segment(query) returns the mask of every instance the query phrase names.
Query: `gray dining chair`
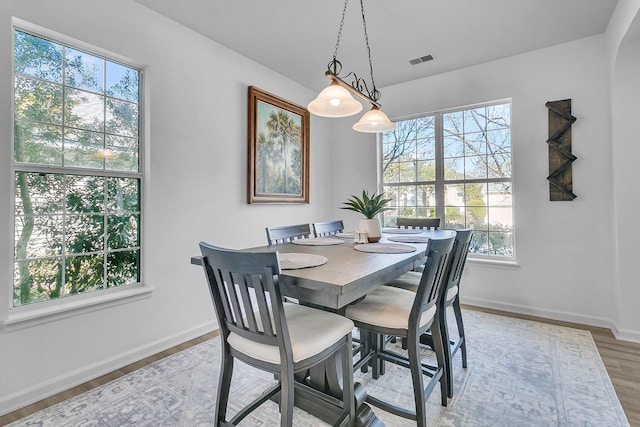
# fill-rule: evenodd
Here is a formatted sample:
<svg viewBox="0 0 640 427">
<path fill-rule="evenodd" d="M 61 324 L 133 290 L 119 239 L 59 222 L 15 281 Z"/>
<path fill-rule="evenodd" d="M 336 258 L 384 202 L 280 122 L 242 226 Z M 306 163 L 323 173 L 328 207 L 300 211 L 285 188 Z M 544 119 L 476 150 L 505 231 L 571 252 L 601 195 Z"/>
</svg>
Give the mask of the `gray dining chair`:
<svg viewBox="0 0 640 427">
<path fill-rule="evenodd" d="M 302 238 L 309 238 L 312 234 L 309 224 L 300 224 L 296 225 L 275 227 L 266 227 L 267 240 L 269 245 L 290 242 L 295 239 Z"/>
<path fill-rule="evenodd" d="M 376 368 L 382 362 L 387 361 L 410 369 L 414 394 L 415 410 L 399 407 L 372 395 L 365 397 L 367 402 L 386 411 L 405 418 L 415 420 L 420 427 L 426 426 L 426 401 L 439 382 L 441 393 L 441 404 L 447 406 L 447 383 L 445 366 L 444 349 L 439 322 L 441 318 L 438 314 L 438 297 L 445 283 L 447 271 L 454 240 L 453 236 L 446 239 L 432 239 L 427 243 L 425 268 L 422 274 L 420 283 L 415 293 L 408 290 L 389 286 L 382 286 L 370 293 L 362 300 L 345 308 L 345 316 L 352 319 L 361 332 L 369 336 L 365 341 L 365 357 L 370 359 L 373 366 L 373 377 L 377 378 L 380 372 Z M 429 366 L 421 361 L 420 350 L 420 336 L 431 328 L 433 339 L 433 347 L 437 361 L 437 366 Z M 388 349 L 385 336 L 398 336 L 407 339 L 408 344 L 407 355 Z M 423 373 L 431 378 L 425 388 Z"/>
<path fill-rule="evenodd" d="M 470 244 L 473 236 L 473 229 L 456 230 L 456 234 L 448 274 L 447 272 L 446 286 L 443 286 L 439 301 L 439 310 L 441 333 L 444 342 L 450 343 L 445 348 L 445 365 L 447 372 L 447 393 L 449 397 L 453 397 L 453 372 L 452 359 L 460 349 L 463 368 L 467 368 L 467 342 L 464 329 L 464 325 L 460 303 L 459 294 L 460 284 L 469 251 Z M 387 285 L 417 292 L 422 274 L 411 271 L 404 274 L 398 278 L 387 283 Z M 446 313 L 448 307 L 452 307 L 457 325 L 457 335 L 456 339 L 451 339 Z M 428 330 L 420 338 L 420 343 L 433 347 L 433 339 Z M 407 343 L 403 342 L 403 348 Z"/>
<path fill-rule="evenodd" d="M 302 382 L 311 368 L 320 364 L 332 357 L 341 357 L 342 373 L 342 412 L 336 425 L 352 425 L 355 418 L 353 372 L 351 350 L 351 332 L 354 326 L 352 321 L 340 315 L 300 305 L 283 302 L 279 281 L 280 266 L 277 252 L 242 252 L 217 247 L 201 242 L 202 261 L 220 330 L 222 354 L 215 413 L 215 425 L 234 426 L 266 401 L 277 396 L 280 407 L 280 426 L 293 426 L 294 388 L 306 388 L 309 395 L 317 397 L 320 392 L 307 386 Z M 227 406 L 229 401 L 234 359 L 238 359 L 251 366 L 274 374 L 278 383 L 238 412 L 231 420 L 227 420 Z M 336 399 L 325 395 L 318 397 L 320 405 L 326 399 Z"/>
<path fill-rule="evenodd" d="M 417 218 L 397 217 L 396 223 L 398 228 L 404 228 L 427 229 L 438 229 L 440 225 L 440 218 Z"/>
<path fill-rule="evenodd" d="M 333 221 L 312 223 L 314 234 L 317 237 L 321 237 L 335 235 L 340 232 L 344 231 L 344 225 L 342 220 L 337 220 Z"/>
</svg>

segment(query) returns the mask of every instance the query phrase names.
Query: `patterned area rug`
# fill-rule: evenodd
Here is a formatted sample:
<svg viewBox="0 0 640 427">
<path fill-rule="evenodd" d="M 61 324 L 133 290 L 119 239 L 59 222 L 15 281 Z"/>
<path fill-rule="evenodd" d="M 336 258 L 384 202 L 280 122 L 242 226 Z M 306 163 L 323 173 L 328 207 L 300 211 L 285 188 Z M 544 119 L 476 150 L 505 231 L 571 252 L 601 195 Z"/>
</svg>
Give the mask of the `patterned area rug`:
<svg viewBox="0 0 640 427">
<path fill-rule="evenodd" d="M 464 310 L 469 350 L 468 368 L 462 370 L 459 353 L 454 359 L 454 397 L 446 408 L 441 406 L 438 386 L 428 401 L 429 426 L 629 426 L 589 331 Z M 90 391 L 15 422 L 10 426 L 211 426 L 219 367 L 220 346 L 219 337 L 166 358 Z M 385 397 L 407 407 L 412 407 L 410 378 L 406 369 L 387 363 L 386 374 L 378 380 L 373 380 L 366 374 L 356 373 L 356 380 L 363 384 L 371 395 Z M 273 377 L 240 363 L 236 363 L 232 385 L 230 413 L 234 413 L 273 382 Z M 247 426 L 278 426 L 279 420 L 277 404 L 267 402 L 240 424 Z M 323 422 L 296 408 L 294 415 L 294 426 L 325 426 Z M 376 415 L 388 426 L 412 426 L 416 424 L 374 408 Z M 424 350 L 424 359 L 434 359 L 432 351 Z"/>
</svg>

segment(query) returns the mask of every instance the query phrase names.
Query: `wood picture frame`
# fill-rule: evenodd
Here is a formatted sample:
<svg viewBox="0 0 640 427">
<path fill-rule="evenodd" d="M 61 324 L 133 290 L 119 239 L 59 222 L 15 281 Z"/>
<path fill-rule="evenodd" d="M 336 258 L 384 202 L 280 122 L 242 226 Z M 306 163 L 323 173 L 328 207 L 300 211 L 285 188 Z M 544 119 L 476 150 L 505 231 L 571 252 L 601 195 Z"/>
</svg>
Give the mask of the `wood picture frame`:
<svg viewBox="0 0 640 427">
<path fill-rule="evenodd" d="M 308 109 L 253 86 L 249 86 L 248 95 L 248 143 L 248 203 L 309 203 L 309 131 L 310 115 Z"/>
</svg>

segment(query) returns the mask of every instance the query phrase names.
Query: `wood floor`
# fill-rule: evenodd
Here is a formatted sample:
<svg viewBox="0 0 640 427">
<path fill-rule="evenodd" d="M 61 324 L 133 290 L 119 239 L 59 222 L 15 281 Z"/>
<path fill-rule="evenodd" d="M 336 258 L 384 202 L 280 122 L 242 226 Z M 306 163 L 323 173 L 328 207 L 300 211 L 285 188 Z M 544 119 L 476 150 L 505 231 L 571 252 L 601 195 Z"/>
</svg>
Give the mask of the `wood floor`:
<svg viewBox="0 0 640 427">
<path fill-rule="evenodd" d="M 551 320 L 475 307 L 464 306 L 464 308 L 513 317 L 580 329 L 590 330 L 629 422 L 632 427 L 640 427 L 640 344 L 618 341 L 608 329 Z M 58 394 L 0 417 L 0 427 L 5 425 L 106 383 L 170 355 L 212 338 L 218 335 L 217 331 L 202 336 L 142 360 Z"/>
</svg>

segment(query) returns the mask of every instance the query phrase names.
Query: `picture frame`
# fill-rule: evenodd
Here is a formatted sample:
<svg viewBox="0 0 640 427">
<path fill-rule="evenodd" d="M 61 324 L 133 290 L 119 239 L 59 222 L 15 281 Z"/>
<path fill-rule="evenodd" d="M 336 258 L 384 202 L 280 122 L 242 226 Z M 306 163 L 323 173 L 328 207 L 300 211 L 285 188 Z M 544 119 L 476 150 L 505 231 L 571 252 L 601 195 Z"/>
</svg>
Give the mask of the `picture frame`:
<svg viewBox="0 0 640 427">
<path fill-rule="evenodd" d="M 248 97 L 248 203 L 309 203 L 309 130 L 310 114 L 306 108 L 279 97 L 254 86 L 249 86 Z"/>
</svg>

